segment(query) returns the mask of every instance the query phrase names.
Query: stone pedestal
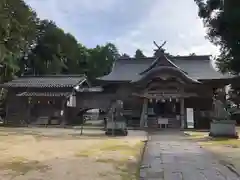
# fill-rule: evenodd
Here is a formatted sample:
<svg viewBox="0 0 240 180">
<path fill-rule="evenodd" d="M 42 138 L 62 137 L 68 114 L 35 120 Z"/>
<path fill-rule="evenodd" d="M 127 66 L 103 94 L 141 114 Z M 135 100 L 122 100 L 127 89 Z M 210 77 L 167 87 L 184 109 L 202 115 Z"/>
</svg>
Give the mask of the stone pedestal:
<svg viewBox="0 0 240 180">
<path fill-rule="evenodd" d="M 216 137 L 225 137 L 234 138 L 238 138 L 238 135 L 236 131 L 236 121 L 230 120 L 224 120 L 220 121 L 216 121 L 212 122 L 211 121 L 210 130 L 209 136 Z"/>
</svg>

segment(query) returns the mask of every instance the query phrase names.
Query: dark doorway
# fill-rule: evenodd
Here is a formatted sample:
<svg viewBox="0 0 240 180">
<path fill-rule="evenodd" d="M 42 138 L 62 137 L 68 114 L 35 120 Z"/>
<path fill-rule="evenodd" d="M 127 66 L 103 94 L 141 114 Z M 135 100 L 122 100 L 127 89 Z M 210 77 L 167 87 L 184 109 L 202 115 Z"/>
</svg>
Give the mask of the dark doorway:
<svg viewBox="0 0 240 180">
<path fill-rule="evenodd" d="M 157 116 L 166 117 L 176 117 L 176 115 L 180 115 L 180 103 L 175 99 L 171 99 L 173 100 L 167 100 L 159 101 L 155 102 L 153 106 L 154 112 Z"/>
</svg>

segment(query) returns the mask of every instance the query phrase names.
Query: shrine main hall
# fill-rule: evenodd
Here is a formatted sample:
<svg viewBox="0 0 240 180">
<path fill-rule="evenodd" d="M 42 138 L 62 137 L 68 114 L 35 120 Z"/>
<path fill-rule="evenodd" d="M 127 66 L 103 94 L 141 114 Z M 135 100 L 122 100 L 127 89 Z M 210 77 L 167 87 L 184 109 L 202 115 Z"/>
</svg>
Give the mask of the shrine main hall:
<svg viewBox="0 0 240 180">
<path fill-rule="evenodd" d="M 79 113 L 91 109 L 100 109 L 106 112 L 110 109 L 113 101 L 121 100 L 123 103 L 123 114 L 127 120 L 128 126 L 143 127 L 162 127 L 162 125 L 166 128 L 185 128 L 189 127 L 200 128 L 205 128 L 210 125 L 212 108 L 213 96 L 216 89 L 223 88 L 235 81 L 236 78 L 221 73 L 214 69 L 209 55 L 176 56 L 168 56 L 161 52 L 156 52 L 156 56 L 152 57 L 137 58 L 121 58 L 115 61 L 113 65 L 112 70 L 108 75 L 90 81 L 85 75 L 67 75 L 23 76 L 1 85 L 3 87 L 8 89 L 6 124 L 36 124 L 42 122 L 39 120 L 44 119 L 50 124 L 73 124 L 73 119 L 77 119 Z"/>
</svg>

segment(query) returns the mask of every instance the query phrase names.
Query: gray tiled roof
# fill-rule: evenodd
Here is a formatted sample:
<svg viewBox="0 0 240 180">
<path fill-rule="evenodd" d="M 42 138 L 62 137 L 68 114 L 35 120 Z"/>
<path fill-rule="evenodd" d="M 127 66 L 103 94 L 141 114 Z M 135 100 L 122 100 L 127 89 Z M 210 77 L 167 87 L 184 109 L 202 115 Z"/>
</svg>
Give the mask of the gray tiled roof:
<svg viewBox="0 0 240 180">
<path fill-rule="evenodd" d="M 177 56 L 175 57 L 168 57 L 169 61 L 170 60 L 177 66 L 182 70 L 187 73 L 188 76 L 194 79 L 199 80 L 216 79 L 229 78 L 229 76 L 224 75 L 214 69 L 211 63 L 209 56 Z M 150 65 L 154 62 L 155 58 L 146 58 L 135 60 L 137 59 L 131 58 L 129 59 L 120 59 L 116 61 L 111 73 L 110 74 L 100 78 L 98 78 L 102 80 L 117 81 L 135 81 L 141 78 L 141 77 L 140 73 L 147 69 Z"/>
<path fill-rule="evenodd" d="M 188 75 L 189 76 L 195 79 L 199 80 L 216 79 L 229 78 L 229 76 L 225 75 L 224 75 L 216 70 L 217 69 L 214 69 L 212 62 L 210 59 L 201 60 L 194 60 L 174 59 L 173 57 L 172 62 L 175 64 L 180 68 L 184 70 Z"/>
<path fill-rule="evenodd" d="M 24 97 L 34 97 L 32 96 L 39 97 L 67 97 L 71 95 L 71 93 L 69 92 L 25 92 L 17 94 L 17 96 Z"/>
<path fill-rule="evenodd" d="M 86 80 L 86 77 L 82 75 L 49 75 L 47 76 L 23 76 L 19 78 L 3 84 L 3 85 L 0 86 L 7 87 L 17 87 L 36 88 L 50 88 L 69 87 L 73 87 L 77 85 Z"/>
<path fill-rule="evenodd" d="M 100 79 L 105 80 L 126 81 L 134 81 L 139 79 L 140 77 L 140 75 L 139 74 L 145 70 L 153 63 L 154 59 L 150 59 L 150 58 L 148 59 L 135 60 L 129 59 L 120 59 L 116 61 L 110 74 L 100 78 Z"/>
</svg>

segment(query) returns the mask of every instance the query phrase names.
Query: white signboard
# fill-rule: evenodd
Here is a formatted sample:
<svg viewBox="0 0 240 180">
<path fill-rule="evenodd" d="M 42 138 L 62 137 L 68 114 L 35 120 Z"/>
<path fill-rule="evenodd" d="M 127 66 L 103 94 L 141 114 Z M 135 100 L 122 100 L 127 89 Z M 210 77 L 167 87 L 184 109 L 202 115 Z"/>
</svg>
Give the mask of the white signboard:
<svg viewBox="0 0 240 180">
<path fill-rule="evenodd" d="M 71 95 L 69 98 L 69 100 L 67 102 L 67 106 L 70 107 L 76 107 L 76 96 Z"/>
<path fill-rule="evenodd" d="M 158 118 L 158 124 L 162 125 L 161 124 L 167 125 L 168 123 L 168 119 L 166 118 Z"/>
<path fill-rule="evenodd" d="M 194 112 L 193 108 L 188 108 L 186 109 L 187 113 L 187 128 L 194 128 Z"/>
</svg>

